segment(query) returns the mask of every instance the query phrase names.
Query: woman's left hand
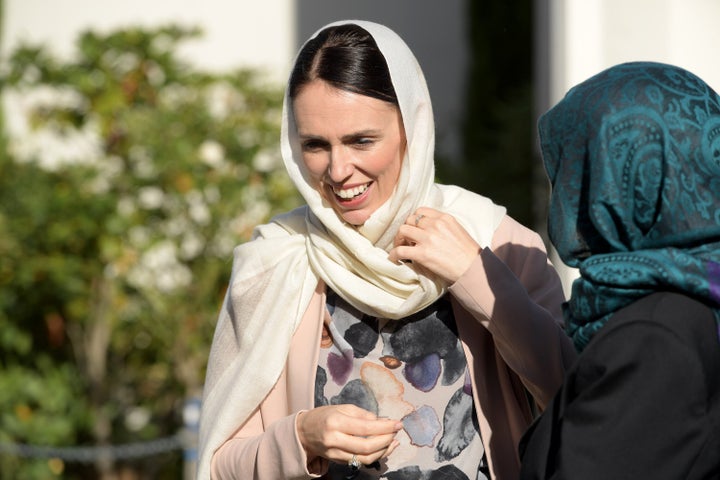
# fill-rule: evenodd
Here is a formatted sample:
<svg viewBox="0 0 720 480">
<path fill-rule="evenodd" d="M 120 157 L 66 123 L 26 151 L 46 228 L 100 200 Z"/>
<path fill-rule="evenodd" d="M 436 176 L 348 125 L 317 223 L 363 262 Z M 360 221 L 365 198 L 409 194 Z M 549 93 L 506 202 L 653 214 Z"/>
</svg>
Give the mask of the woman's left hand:
<svg viewBox="0 0 720 480">
<path fill-rule="evenodd" d="M 411 261 L 416 265 L 426 269 L 451 283 L 456 282 L 470 266 L 479 253 L 480 246 L 457 221 L 453 216 L 428 207 L 421 207 L 416 210 L 399 229 L 394 241 L 395 246 L 389 253 L 390 260 L 396 262 L 401 261 Z"/>
</svg>

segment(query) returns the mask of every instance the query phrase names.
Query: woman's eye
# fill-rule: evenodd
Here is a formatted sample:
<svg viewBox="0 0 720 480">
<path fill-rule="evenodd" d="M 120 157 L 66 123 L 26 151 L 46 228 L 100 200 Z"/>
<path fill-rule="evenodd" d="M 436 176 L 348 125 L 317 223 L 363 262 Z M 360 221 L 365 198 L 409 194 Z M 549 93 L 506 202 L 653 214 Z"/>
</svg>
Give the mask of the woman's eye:
<svg viewBox="0 0 720 480">
<path fill-rule="evenodd" d="M 320 141 L 314 140 L 311 140 L 301 143 L 303 151 L 313 152 L 314 151 L 318 151 L 324 148 L 324 143 Z"/>
<path fill-rule="evenodd" d="M 371 138 L 363 137 L 355 140 L 355 145 L 362 147 L 367 147 L 373 144 L 374 144 L 375 140 Z"/>
</svg>

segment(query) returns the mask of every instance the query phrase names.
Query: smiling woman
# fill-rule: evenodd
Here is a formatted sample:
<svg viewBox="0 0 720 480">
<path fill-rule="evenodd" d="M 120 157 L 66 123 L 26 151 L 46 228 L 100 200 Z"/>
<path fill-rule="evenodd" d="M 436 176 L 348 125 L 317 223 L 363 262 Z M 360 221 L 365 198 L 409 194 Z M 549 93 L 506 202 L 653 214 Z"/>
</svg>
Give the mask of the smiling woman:
<svg viewBox="0 0 720 480">
<path fill-rule="evenodd" d="M 237 247 L 229 289 L 218 322 L 208 368 L 201 421 L 199 479 L 215 479 L 404 478 L 511 479 L 518 475 L 517 441 L 532 419 L 529 398 L 541 409 L 560 385 L 566 367 L 574 358 L 573 346 L 562 331 L 560 283 L 538 235 L 517 223 L 491 200 L 458 187 L 434 184 L 434 124 L 430 99 L 422 72 L 408 46 L 390 29 L 370 22 L 348 21 L 328 25 L 307 41 L 298 55 L 285 96 L 281 143 L 285 167 L 307 204 L 256 228 L 253 241 Z"/>
<path fill-rule="evenodd" d="M 399 109 L 391 103 L 336 88 L 322 80 L 314 80 L 303 87 L 293 102 L 294 113 L 302 149 L 302 160 L 321 194 L 345 221 L 352 225 L 362 225 L 369 216 L 390 198 L 399 177 L 406 142 Z"/>
</svg>

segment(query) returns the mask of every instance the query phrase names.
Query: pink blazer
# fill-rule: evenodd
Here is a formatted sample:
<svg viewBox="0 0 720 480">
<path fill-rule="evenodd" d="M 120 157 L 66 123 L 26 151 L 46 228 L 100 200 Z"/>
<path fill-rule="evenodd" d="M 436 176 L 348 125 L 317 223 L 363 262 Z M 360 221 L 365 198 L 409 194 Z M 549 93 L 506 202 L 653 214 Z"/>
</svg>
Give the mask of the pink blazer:
<svg viewBox="0 0 720 480">
<path fill-rule="evenodd" d="M 470 371 L 481 434 L 493 479 L 508 480 L 519 478 L 518 441 L 534 417 L 526 391 L 531 393 L 539 410 L 548 404 L 562 383 L 565 370 L 574 361 L 576 354 L 571 342 L 562 329 L 561 305 L 564 297 L 558 275 L 548 260 L 543 242 L 537 234 L 506 216 L 495 233 L 491 247 L 483 249 L 467 272 L 449 288 L 456 321 Z M 293 338 L 286 366 L 276 385 L 255 412 L 213 455 L 212 479 L 275 480 L 319 478 L 327 469 L 327 460 L 315 460 L 309 464 L 298 438 L 295 423 L 298 412 L 313 408 L 316 369 L 318 361 L 322 326 L 327 314 L 325 306 L 325 285 L 320 282 Z"/>
</svg>

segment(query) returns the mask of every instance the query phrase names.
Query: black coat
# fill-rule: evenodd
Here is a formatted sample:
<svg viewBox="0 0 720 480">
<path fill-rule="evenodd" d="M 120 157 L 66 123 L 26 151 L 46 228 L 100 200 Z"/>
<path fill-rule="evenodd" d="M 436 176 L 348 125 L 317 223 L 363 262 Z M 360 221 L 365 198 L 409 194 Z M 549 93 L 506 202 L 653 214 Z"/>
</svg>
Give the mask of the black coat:
<svg viewBox="0 0 720 480">
<path fill-rule="evenodd" d="M 596 335 L 567 374 L 565 383 L 551 404 L 526 433 L 519 446 L 522 461 L 521 480 L 551 479 L 596 480 L 642 479 L 671 480 L 720 479 L 720 345 L 718 327 L 712 310 L 702 303 L 677 293 L 656 293 L 641 299 L 618 311 Z"/>
</svg>

